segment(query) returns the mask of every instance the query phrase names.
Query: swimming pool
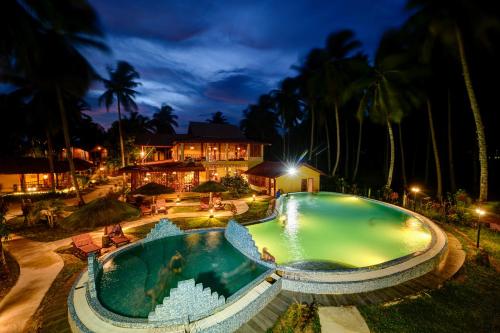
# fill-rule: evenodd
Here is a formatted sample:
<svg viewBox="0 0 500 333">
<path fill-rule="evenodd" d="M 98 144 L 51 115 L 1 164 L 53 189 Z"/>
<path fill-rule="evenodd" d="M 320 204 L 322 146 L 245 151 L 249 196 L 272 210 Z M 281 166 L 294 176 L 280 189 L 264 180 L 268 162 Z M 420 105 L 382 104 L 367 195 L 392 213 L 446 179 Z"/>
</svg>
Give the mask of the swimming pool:
<svg viewBox="0 0 500 333">
<path fill-rule="evenodd" d="M 99 300 L 104 307 L 114 313 L 131 318 L 147 318 L 149 313 L 169 295 L 171 289 L 176 287 L 179 281 L 195 278 L 196 283 L 200 283 L 221 295 L 227 298 L 247 285 L 268 269 L 250 260 L 232 246 L 226 239 L 222 231 L 210 231 L 208 232 L 192 233 L 159 239 L 130 248 L 105 263 L 97 278 L 97 293 Z"/>
<path fill-rule="evenodd" d="M 335 270 L 364 268 L 389 262 L 399 258 L 418 254 L 427 249 L 431 243 L 432 235 L 427 225 L 417 218 L 402 210 L 377 202 L 354 196 L 333 193 L 322 192 L 318 193 L 295 193 L 282 197 L 279 209 L 280 213 L 274 220 L 248 226 L 249 231 L 260 251 L 265 247 L 276 259 L 278 265 L 305 270 Z"/>
</svg>

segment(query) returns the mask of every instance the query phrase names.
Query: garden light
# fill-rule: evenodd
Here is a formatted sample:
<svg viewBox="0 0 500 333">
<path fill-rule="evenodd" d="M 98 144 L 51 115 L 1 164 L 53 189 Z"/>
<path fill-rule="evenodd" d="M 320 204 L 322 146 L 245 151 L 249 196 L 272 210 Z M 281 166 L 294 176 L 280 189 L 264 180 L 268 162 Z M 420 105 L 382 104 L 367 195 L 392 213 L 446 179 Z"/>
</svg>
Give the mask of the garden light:
<svg viewBox="0 0 500 333">
<path fill-rule="evenodd" d="M 481 221 L 480 220 L 482 216 L 486 214 L 486 213 L 483 209 L 479 208 L 476 208 L 475 212 L 477 213 L 478 217 L 477 225 L 478 223 L 477 238 L 476 247 L 479 248 L 480 238 L 481 225 Z"/>
</svg>

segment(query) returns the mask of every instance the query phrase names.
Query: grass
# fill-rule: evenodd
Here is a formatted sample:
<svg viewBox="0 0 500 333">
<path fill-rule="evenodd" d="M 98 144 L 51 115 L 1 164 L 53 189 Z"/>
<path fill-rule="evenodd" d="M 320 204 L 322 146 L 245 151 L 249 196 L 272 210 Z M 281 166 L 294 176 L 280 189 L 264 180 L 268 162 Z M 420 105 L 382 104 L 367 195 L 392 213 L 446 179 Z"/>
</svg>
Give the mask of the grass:
<svg viewBox="0 0 500 333">
<path fill-rule="evenodd" d="M 50 228 L 47 224 L 42 222 L 38 222 L 33 225 L 28 225 L 24 222 L 24 218 L 22 216 L 13 218 L 7 221 L 7 223 L 12 233 L 22 236 L 31 240 L 42 242 L 49 242 L 65 238 L 81 233 L 80 231 L 76 230 L 68 230 L 64 229 L 57 225 L 53 228 Z"/>
<path fill-rule="evenodd" d="M 456 234 L 467 253 L 466 262 L 455 278 L 445 283 L 442 288 L 430 291 L 415 298 L 408 298 L 394 304 L 358 307 L 372 332 L 486 332 L 500 332 L 499 306 L 500 292 L 500 274 L 492 267 L 479 266 L 475 261 L 476 251 L 472 244 L 471 239 L 465 239 L 461 234 Z M 492 244 L 498 240 L 498 235 L 490 232 L 483 235 L 484 244 Z M 460 227 L 461 231 L 468 235 L 474 235 L 474 228 Z M 494 246 L 496 254 L 491 256 L 498 255 L 498 242 Z"/>
<path fill-rule="evenodd" d="M 480 246 L 485 249 L 488 253 L 496 259 L 500 261 L 500 233 L 488 229 L 483 226 L 481 230 L 480 239 Z M 465 226 L 456 226 L 456 228 L 467 236 L 471 240 L 475 243 L 477 238 L 477 229 Z"/>
<path fill-rule="evenodd" d="M 194 206 L 173 206 L 168 209 L 168 213 L 186 213 L 199 212 L 200 210 L 198 205 Z"/>
<path fill-rule="evenodd" d="M 131 205 L 112 198 L 107 198 L 105 197 L 96 199 L 76 211 L 61 221 L 60 224 L 64 229 L 71 230 L 93 229 L 97 227 L 114 224 L 119 222 L 133 219 L 139 217 L 140 211 L 135 207 Z"/>
<path fill-rule="evenodd" d="M 321 333 L 321 327 L 318 313 L 316 305 L 310 304 L 295 303 L 290 305 L 284 314 L 282 314 L 273 327 L 266 332 L 270 333 Z"/>
<path fill-rule="evenodd" d="M 4 253 L 6 258 L 7 266 L 10 274 L 3 274 L 5 275 L 0 274 L 0 301 L 5 297 L 10 290 L 16 283 L 19 276 L 20 271 L 18 263 L 10 253 L 4 250 Z"/>
<path fill-rule="evenodd" d="M 64 247 L 57 250 L 57 251 L 64 261 L 64 266 L 45 295 L 40 305 L 35 313 L 28 322 L 25 328 L 26 332 L 37 332 L 46 333 L 56 332 L 60 333 L 71 332 L 67 317 L 67 298 L 72 286 L 79 274 L 86 266 L 86 262 L 72 255 L 70 247 Z"/>
<path fill-rule="evenodd" d="M 204 228 L 225 227 L 231 218 L 232 217 L 218 217 L 210 218 L 205 216 L 203 217 L 172 218 L 171 221 L 177 225 L 183 230 Z M 265 217 L 269 203 L 269 200 L 261 199 L 249 204 L 249 210 L 242 214 L 234 216 L 236 220 L 241 223 L 257 220 Z M 127 235 L 129 234 L 137 238 L 144 238 L 154 226 L 157 222 L 157 221 L 125 230 Z"/>
</svg>

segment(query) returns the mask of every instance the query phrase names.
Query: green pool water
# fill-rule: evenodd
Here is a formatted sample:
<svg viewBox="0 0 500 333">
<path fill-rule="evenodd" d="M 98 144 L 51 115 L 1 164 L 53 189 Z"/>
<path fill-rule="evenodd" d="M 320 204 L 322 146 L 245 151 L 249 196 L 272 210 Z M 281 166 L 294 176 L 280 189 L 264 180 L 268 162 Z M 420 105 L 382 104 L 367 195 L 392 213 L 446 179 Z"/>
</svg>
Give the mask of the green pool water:
<svg viewBox="0 0 500 333">
<path fill-rule="evenodd" d="M 102 305 L 111 311 L 127 317 L 144 318 L 168 295 L 171 288 L 176 287 L 178 281 L 194 278 L 197 283 L 202 283 L 204 287 L 210 287 L 212 291 L 216 291 L 227 298 L 265 272 L 266 268 L 252 262 L 234 248 L 225 238 L 223 232 L 214 232 L 196 233 L 170 237 L 146 243 L 129 249 L 104 264 L 102 273 L 97 277 L 97 287 L 98 297 Z M 177 251 L 183 256 L 181 260 L 174 260 L 172 265 L 169 265 Z M 175 272 L 175 267 L 180 267 L 179 271 Z"/>
<path fill-rule="evenodd" d="M 268 222 L 247 226 L 260 251 L 265 247 L 276 258 L 276 262 L 281 265 L 307 269 L 326 269 L 359 268 L 379 264 L 424 250 L 429 244 L 432 237 L 430 231 L 417 219 L 399 210 L 357 197 L 330 193 L 296 193 L 283 198 L 282 216 Z"/>
</svg>

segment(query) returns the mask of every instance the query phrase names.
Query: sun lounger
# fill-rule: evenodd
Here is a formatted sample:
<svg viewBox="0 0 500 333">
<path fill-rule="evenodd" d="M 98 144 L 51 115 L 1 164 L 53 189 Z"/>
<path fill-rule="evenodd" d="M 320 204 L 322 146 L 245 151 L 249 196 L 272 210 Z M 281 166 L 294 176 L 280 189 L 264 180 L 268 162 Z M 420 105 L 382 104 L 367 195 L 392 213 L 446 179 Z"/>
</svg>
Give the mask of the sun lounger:
<svg viewBox="0 0 500 333">
<path fill-rule="evenodd" d="M 199 209 L 202 210 L 208 210 L 210 207 L 209 202 L 209 198 L 201 198 L 200 201 L 200 205 Z"/>
<path fill-rule="evenodd" d="M 117 247 L 130 243 L 130 239 L 124 235 L 120 224 L 114 225 L 111 232 L 107 234 L 110 238 L 111 243 L 112 243 Z M 104 230 L 107 231 L 107 228 Z"/>
<path fill-rule="evenodd" d="M 72 236 L 72 245 L 76 255 L 83 258 L 87 258 L 91 254 L 100 255 L 101 247 L 95 244 L 89 234 L 80 234 L 82 235 Z"/>
<path fill-rule="evenodd" d="M 167 213 L 167 209 L 166 200 L 164 199 L 158 199 L 156 202 L 156 211 L 157 213 L 162 212 Z"/>
<path fill-rule="evenodd" d="M 141 205 L 140 209 L 143 216 L 148 215 L 152 215 L 152 211 L 151 207 L 146 207 L 148 206 Z"/>
</svg>

